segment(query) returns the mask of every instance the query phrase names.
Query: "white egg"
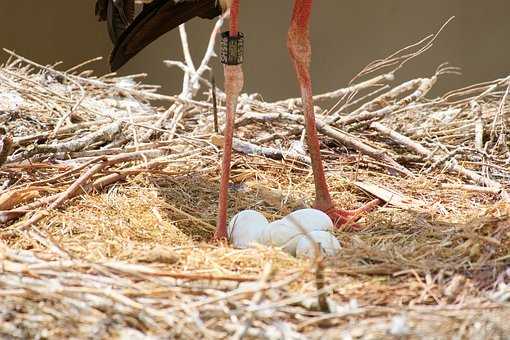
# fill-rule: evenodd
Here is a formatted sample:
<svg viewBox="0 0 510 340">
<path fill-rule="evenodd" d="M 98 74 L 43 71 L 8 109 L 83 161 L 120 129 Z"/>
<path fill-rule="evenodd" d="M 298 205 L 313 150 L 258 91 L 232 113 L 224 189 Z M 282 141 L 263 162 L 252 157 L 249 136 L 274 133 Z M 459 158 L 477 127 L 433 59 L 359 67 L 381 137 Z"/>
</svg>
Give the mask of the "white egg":
<svg viewBox="0 0 510 340">
<path fill-rule="evenodd" d="M 311 258 L 315 257 L 316 244 L 318 244 L 319 248 L 323 255 L 328 256 L 335 256 L 340 252 L 341 246 L 337 238 L 329 232 L 325 231 L 313 231 L 308 234 L 308 237 L 304 235 L 300 236 L 296 246 L 296 256 L 299 258 Z M 314 244 L 311 239 L 317 243 Z"/>
<path fill-rule="evenodd" d="M 293 212 L 282 219 L 269 223 L 262 213 L 251 210 L 245 210 L 240 212 L 231 219 L 228 228 L 228 236 L 233 245 L 238 248 L 246 248 L 255 243 L 282 248 L 286 252 L 292 255 L 300 257 L 314 257 L 315 246 L 305 234 L 307 234 L 314 240 L 319 243 L 320 248 L 324 255 L 329 256 L 336 255 L 340 249 L 340 245 L 337 239 L 329 232 L 333 229 L 333 224 L 329 216 L 320 210 L 312 209 L 302 209 Z"/>
<path fill-rule="evenodd" d="M 333 229 L 333 223 L 331 219 L 327 214 L 322 211 L 317 209 L 308 208 L 304 209 L 297 210 L 284 217 L 281 221 L 286 224 L 299 227 L 299 226 L 307 232 L 315 231 L 319 230 L 330 231 Z"/>
<path fill-rule="evenodd" d="M 296 255 L 296 247 L 299 240 L 302 235 L 314 231 L 328 231 L 332 229 L 333 224 L 329 216 L 320 210 L 312 209 L 302 209 L 293 212 L 280 220 L 275 221 L 269 224 L 259 239 L 261 243 L 270 246 L 280 247 L 285 251 L 292 255 Z"/>
<path fill-rule="evenodd" d="M 295 251 L 298 240 L 303 234 L 303 233 L 299 228 L 294 225 L 290 225 L 282 222 L 282 220 L 278 220 L 271 223 L 267 226 L 265 230 L 262 234 L 260 238 L 261 243 L 269 246 L 280 247 L 286 252 L 292 255 L 295 255 Z"/>
<path fill-rule="evenodd" d="M 235 215 L 231 220 L 228 227 L 228 238 L 235 247 L 240 248 L 247 248 L 253 243 L 258 242 L 261 235 L 269 223 L 263 214 L 253 210 L 244 210 Z"/>
</svg>

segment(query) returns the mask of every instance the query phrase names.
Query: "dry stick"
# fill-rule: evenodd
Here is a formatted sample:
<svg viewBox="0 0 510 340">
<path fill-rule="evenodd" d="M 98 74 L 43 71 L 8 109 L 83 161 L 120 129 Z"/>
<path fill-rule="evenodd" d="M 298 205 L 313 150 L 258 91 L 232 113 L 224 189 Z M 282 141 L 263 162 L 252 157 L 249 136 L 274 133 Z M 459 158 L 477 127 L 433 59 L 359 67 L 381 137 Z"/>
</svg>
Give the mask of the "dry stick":
<svg viewBox="0 0 510 340">
<path fill-rule="evenodd" d="M 237 128 L 248 125 L 254 123 L 262 123 L 275 121 L 280 120 L 285 120 L 301 124 L 301 121 L 297 115 L 293 115 L 286 112 L 267 113 L 263 113 L 248 111 L 243 113 L 241 117 L 235 121 L 235 127 Z"/>
<path fill-rule="evenodd" d="M 191 83 L 195 85 L 196 89 L 194 95 L 199 89 L 199 80 L 206 82 L 202 77 L 202 76 L 205 71 L 210 69 L 209 64 L 211 59 L 216 56 L 214 49 L 216 43 L 217 37 L 224 23 L 226 17 L 230 16 L 230 12 L 228 9 L 224 14 L 220 16 L 216 22 L 212 31 L 211 32 L 208 44 L 206 51 L 198 68 L 195 73 L 191 75 Z M 208 85 L 212 87 L 209 83 Z"/>
<path fill-rule="evenodd" d="M 354 116 L 364 111 L 372 111 L 379 108 L 384 105 L 400 97 L 404 94 L 413 90 L 419 87 L 423 80 L 419 78 L 417 79 L 412 79 L 401 84 L 389 90 L 381 95 L 370 101 L 366 103 L 351 113 L 350 115 Z"/>
<path fill-rule="evenodd" d="M 485 160 L 485 154 L 486 154 L 484 146 L 484 139 L 483 141 L 484 133 L 484 122 L 482 118 L 483 114 L 481 106 L 476 100 L 472 100 L 470 103 L 471 108 L 476 116 L 475 125 L 474 130 L 475 128 L 475 147 L 482 155 L 482 160 Z M 488 175 L 489 171 L 488 167 L 482 164 L 482 169 L 481 171 L 482 175 Z"/>
<path fill-rule="evenodd" d="M 240 296 L 243 296 L 250 293 L 255 293 L 263 288 L 257 287 L 257 288 L 250 286 L 241 286 L 237 288 L 224 293 L 219 296 L 216 296 L 198 301 L 193 303 L 182 306 L 177 306 L 173 307 L 168 311 L 173 313 L 186 308 L 199 308 L 207 305 L 216 304 L 223 301 Z M 303 277 L 303 272 L 298 273 L 291 273 L 282 279 L 276 282 L 268 282 L 263 290 L 267 291 L 288 285 Z M 256 279 L 252 280 L 256 282 Z"/>
<path fill-rule="evenodd" d="M 81 260 L 69 260 L 60 261 L 39 261 L 35 263 L 32 260 L 28 265 L 19 267 L 7 267 L 6 271 L 18 274 L 29 273 L 33 273 L 38 271 L 74 269 L 84 269 L 88 271 L 93 270 L 103 272 L 115 271 L 127 275 L 151 275 L 163 277 L 170 277 L 176 279 L 195 281 L 224 281 L 247 282 L 252 282 L 257 280 L 256 276 L 238 275 L 219 275 L 207 274 L 181 273 L 162 270 L 153 267 L 137 264 L 133 264 L 111 261 L 100 263 L 93 263 Z M 265 290 L 270 287 L 264 287 Z"/>
<path fill-rule="evenodd" d="M 424 53 L 432 47 L 434 42 L 447 25 L 455 18 L 451 16 L 440 28 L 435 34 L 431 34 L 423 39 L 400 50 L 381 60 L 377 60 L 371 63 L 354 78 L 355 79 L 367 74 L 372 73 L 378 70 L 390 67 L 395 67 L 390 72 L 383 74 L 345 89 L 341 89 L 327 93 L 314 96 L 314 100 L 331 99 L 341 97 L 350 92 L 355 92 L 378 85 L 382 83 L 395 80 L 395 72 L 402 68 L 405 64 Z M 295 98 L 282 101 L 276 103 L 290 103 L 301 103 L 299 98 Z M 407 52 L 413 48 L 417 48 L 417 51 Z"/>
<path fill-rule="evenodd" d="M 320 242 L 316 241 L 307 231 L 300 222 L 293 217 L 289 217 L 292 221 L 298 228 L 303 236 L 307 239 L 309 243 L 313 245 L 314 249 L 314 257 L 313 262 L 315 266 L 314 270 L 315 278 L 315 282 L 317 293 L 317 299 L 319 310 L 324 313 L 330 313 L 331 311 L 327 298 L 328 290 L 325 286 L 326 282 L 324 272 L 325 267 L 324 260 L 324 255 L 321 246 Z"/>
<path fill-rule="evenodd" d="M 436 158 L 432 152 L 425 148 L 420 144 L 401 134 L 377 122 L 373 122 L 369 127 L 389 137 L 396 142 L 414 151 L 423 156 L 434 160 Z M 508 200 L 508 195 L 501 185 L 501 184 L 488 178 L 482 176 L 474 171 L 464 168 L 455 161 L 453 161 L 448 167 L 448 169 L 472 180 L 475 182 L 497 190 L 505 200 Z"/>
<path fill-rule="evenodd" d="M 57 134 L 59 129 L 66 119 L 80 107 L 84 99 L 85 99 L 86 93 L 82 85 L 65 72 L 61 72 L 56 70 L 51 67 L 47 67 L 42 65 L 36 65 L 40 68 L 50 73 L 56 74 L 67 79 L 72 83 L 77 86 L 80 92 L 80 97 L 75 103 L 69 112 L 64 115 L 58 122 L 54 130 L 53 129 L 53 134 Z M 18 55 L 11 51 L 4 48 L 3 50 L 8 53 L 14 56 L 23 61 L 28 62 L 28 59 L 22 57 Z M 30 62 L 34 65 L 36 63 Z"/>
<path fill-rule="evenodd" d="M 8 134 L 0 138 L 0 167 L 6 162 L 10 153 L 11 153 L 13 142 L 12 135 Z"/>
<path fill-rule="evenodd" d="M 163 95 L 144 90 L 127 88 L 115 84 L 107 83 L 99 79 L 86 78 L 75 75 L 68 74 L 66 78 L 71 78 L 78 82 L 93 85 L 101 88 L 114 89 L 118 90 L 120 92 L 126 93 L 135 96 L 142 97 L 149 100 L 156 100 L 189 103 L 200 106 L 208 106 L 207 103 L 202 103 L 198 101 L 188 100 L 174 96 Z M 21 61 L 38 68 L 61 75 L 61 72 L 37 63 L 19 55 L 9 50 L 4 49 L 5 52 L 14 57 L 17 58 L 17 62 Z"/>
<path fill-rule="evenodd" d="M 452 159 L 455 161 L 455 156 L 464 152 L 464 149 L 460 147 L 457 148 L 449 152 L 445 155 L 442 157 L 437 157 L 431 160 L 433 161 L 433 162 L 429 168 L 425 170 L 424 171 L 425 174 L 429 173 Z"/>
<path fill-rule="evenodd" d="M 149 143 L 144 143 L 140 145 L 136 146 L 129 146 L 117 148 L 101 149 L 97 150 L 89 150 L 74 152 L 66 152 L 56 153 L 52 155 L 52 160 L 70 160 L 79 162 L 80 161 L 86 161 L 91 158 L 95 157 L 106 156 L 112 156 L 121 154 L 129 152 L 144 151 L 150 152 L 151 151 L 161 150 L 165 149 L 170 151 L 171 148 L 167 142 L 168 141 L 163 141 L 159 142 Z M 32 161 L 36 161 L 40 158 L 36 156 L 32 158 Z"/>
<path fill-rule="evenodd" d="M 498 188 L 488 187 L 484 187 L 475 185 L 463 184 L 455 184 L 445 183 L 440 185 L 441 188 L 450 190 L 451 189 L 458 190 L 462 190 L 470 192 L 486 193 L 493 194 L 500 194 L 501 192 L 502 191 Z"/>
<path fill-rule="evenodd" d="M 181 104 L 179 106 L 175 112 L 172 120 L 170 123 L 169 131 L 169 135 L 167 139 L 169 141 L 173 140 L 175 136 L 178 125 L 180 121 L 183 117 L 185 112 L 184 108 Z"/>
<path fill-rule="evenodd" d="M 264 156 L 268 158 L 279 160 L 283 159 L 287 159 L 296 160 L 307 164 L 311 164 L 311 160 L 308 156 L 299 154 L 295 152 L 287 152 L 270 147 L 260 146 L 234 137 L 233 148 L 235 151 L 240 152 L 247 155 L 259 155 Z M 223 147 L 224 143 L 224 137 L 219 135 L 212 137 L 212 143 L 217 146 Z"/>
<path fill-rule="evenodd" d="M 303 128 L 303 127 L 300 126 L 298 127 L 291 128 L 286 131 L 282 133 L 277 132 L 268 136 L 261 137 L 255 140 L 256 145 L 257 144 L 263 144 L 278 139 L 287 140 L 293 138 L 294 136 L 301 135 L 305 132 Z M 303 143 L 300 144 L 304 145 Z"/>
<path fill-rule="evenodd" d="M 70 68 L 65 71 L 66 74 L 69 74 L 89 64 L 91 64 L 101 60 L 104 58 L 101 56 L 93 58 L 92 58 L 74 66 Z"/>
<path fill-rule="evenodd" d="M 355 137 L 336 129 L 325 123 L 319 116 L 316 121 L 317 130 L 331 138 L 366 155 L 367 155 L 384 164 L 388 169 L 392 173 L 398 172 L 407 176 L 413 177 L 414 175 L 411 171 L 401 165 L 383 151 L 375 148 L 366 144 Z M 254 121 L 260 121 L 264 122 L 278 120 L 290 121 L 304 126 L 304 116 L 282 112 L 278 113 L 273 113 L 261 114 L 249 112 L 243 115 L 236 123 L 236 126 L 245 125 Z"/>
<path fill-rule="evenodd" d="M 216 86 L 215 77 L 213 73 L 211 77 L 212 89 L 212 98 L 213 108 L 212 112 L 213 112 L 214 131 L 217 135 L 219 132 L 218 111 L 218 107 L 216 91 Z"/>
<path fill-rule="evenodd" d="M 331 311 L 327 298 L 328 293 L 325 285 L 326 281 L 324 273 L 325 267 L 325 260 L 321 253 L 320 245 L 316 242 L 307 234 L 307 236 L 315 242 L 315 250 L 316 254 L 315 261 L 316 265 L 315 272 L 315 282 L 317 293 L 318 302 L 319 310 L 324 313 L 330 313 Z"/>
<path fill-rule="evenodd" d="M 182 106 L 174 103 L 165 111 L 153 126 L 155 129 L 151 129 L 144 135 L 140 137 L 139 141 L 140 143 L 144 143 L 150 140 L 156 130 L 156 129 L 161 129 L 165 121 L 170 118 L 170 117 L 173 113 L 175 115 L 177 110 L 181 110 Z"/>
<path fill-rule="evenodd" d="M 40 230 L 34 226 L 28 230 L 23 230 L 24 233 L 34 240 L 45 246 L 50 250 L 64 258 L 71 258 L 71 255 L 62 247 L 50 236 Z"/>
<path fill-rule="evenodd" d="M 503 117 L 503 111 L 505 107 L 507 99 L 509 95 L 510 91 L 510 79 L 509 81 L 504 94 L 502 98 L 498 107 L 498 109 L 491 125 L 490 138 L 490 143 L 493 144 L 496 140 L 496 127 L 500 117 Z"/>
<path fill-rule="evenodd" d="M 203 226 L 202 230 L 206 232 L 213 232 L 216 228 L 215 226 L 179 208 L 169 203 L 165 206 L 174 212 L 186 218 Z"/>
<path fill-rule="evenodd" d="M 60 193 L 42 198 L 35 202 L 13 209 L 6 211 L 0 211 L 0 223 L 6 223 L 22 216 L 29 212 L 51 203 L 58 199 L 61 194 Z M 158 150 L 152 150 L 148 151 L 143 151 L 123 154 L 107 159 L 106 163 L 110 166 L 119 163 L 127 162 L 142 159 L 145 157 L 152 158 L 160 156 L 161 152 Z M 89 192 L 92 190 L 100 190 L 108 185 L 126 177 L 126 175 L 112 174 L 103 177 L 97 180 L 92 184 L 87 185 L 83 187 L 83 192 Z M 146 166 L 153 163 L 149 162 Z"/>
<path fill-rule="evenodd" d="M 194 93 L 195 88 L 200 86 L 200 83 L 191 84 L 191 75 L 197 73 L 192 59 L 191 54 L 189 47 L 185 24 L 181 24 L 179 27 L 179 31 L 182 49 L 184 54 L 185 64 L 181 62 L 171 61 L 164 62 L 168 66 L 172 66 L 172 64 L 179 67 L 183 70 L 184 74 L 182 85 L 182 90 L 179 96 L 185 98 L 192 98 Z"/>
<path fill-rule="evenodd" d="M 388 136 L 393 140 L 398 142 L 400 144 L 405 146 L 413 151 L 418 154 L 423 156 L 428 157 L 433 154 L 428 149 L 424 147 L 420 144 L 414 141 L 408 137 L 401 134 L 393 130 L 386 127 L 380 123 L 375 122 L 370 125 L 370 127 Z"/>
<path fill-rule="evenodd" d="M 186 24 L 182 24 L 178 27 L 181 40 L 181 44 L 183 52 L 186 65 L 194 72 L 196 72 L 196 70 L 192 59 L 188 41 L 186 29 Z"/>
<path fill-rule="evenodd" d="M 313 100 L 316 101 L 327 99 L 335 99 L 346 95 L 353 92 L 357 92 L 380 84 L 385 82 L 389 82 L 395 79 L 393 71 L 382 75 L 379 75 L 373 78 L 353 85 L 348 87 L 339 89 L 329 92 L 313 96 Z M 288 106 L 289 104 L 302 105 L 302 98 L 291 98 L 287 99 L 273 103 L 277 105 L 283 105 Z"/>
<path fill-rule="evenodd" d="M 335 129 L 330 126 L 324 124 L 320 129 L 319 127 L 320 132 L 338 141 L 348 147 L 355 149 L 364 154 L 369 156 L 378 161 L 385 164 L 390 173 L 395 174 L 395 170 L 399 173 L 410 177 L 414 177 L 414 174 L 408 169 L 397 162 L 388 154 L 384 150 L 377 149 L 364 143 L 353 136 L 351 136 L 344 132 Z"/>
<path fill-rule="evenodd" d="M 70 198 L 78 195 L 77 191 L 93 176 L 111 164 L 105 159 L 107 158 L 102 158 L 99 163 L 93 166 L 87 171 L 80 176 L 74 183 L 53 202 L 49 207 L 49 209 L 53 209 L 57 208 L 66 200 Z"/>
<path fill-rule="evenodd" d="M 484 129 L 484 125 L 482 117 L 482 112 L 481 105 L 476 101 L 471 101 L 470 104 L 471 108 L 473 111 L 476 117 L 475 126 L 475 146 L 478 151 L 483 152 L 484 146 L 483 139 Z"/>
<path fill-rule="evenodd" d="M 350 98 L 346 101 L 344 105 L 337 109 L 336 105 L 329 109 L 327 114 L 324 115 L 329 116 L 335 114 L 339 114 L 346 111 L 348 109 L 360 105 L 364 106 L 364 104 L 373 103 L 367 106 L 369 110 L 374 110 L 379 108 L 386 104 L 386 102 L 377 102 L 373 100 L 377 98 L 377 96 L 392 88 L 387 84 L 381 86 L 370 92 L 364 95 L 358 96 L 358 93 L 353 93 Z"/>
<path fill-rule="evenodd" d="M 87 171 L 83 174 L 65 191 L 59 194 L 55 200 L 49 205 L 48 209 L 56 209 L 66 200 L 77 195 L 77 190 L 84 185 L 85 182 L 91 177 L 106 167 L 109 163 L 105 161 L 105 158 L 101 158 L 99 163 L 93 166 Z M 17 227 L 17 230 L 22 231 L 26 230 L 33 224 L 35 224 L 47 215 L 47 210 L 43 212 L 37 212 L 28 219 L 28 220 Z"/>
<path fill-rule="evenodd" d="M 251 300 L 251 305 L 257 305 L 261 302 L 264 295 L 264 291 L 269 280 L 273 272 L 272 266 L 272 262 L 270 262 L 265 265 L 261 276 L 259 282 L 260 290 L 254 293 L 254 295 Z M 240 340 L 243 338 L 250 327 L 253 321 L 254 313 L 249 311 L 244 316 L 244 321 L 241 327 L 236 332 L 231 338 L 235 340 Z"/>
<path fill-rule="evenodd" d="M 63 135 L 75 132 L 80 130 L 102 125 L 109 124 L 113 122 L 114 118 L 107 118 L 109 119 L 104 119 L 76 124 L 67 126 L 59 130 L 59 135 Z M 16 137 L 14 139 L 14 144 L 21 146 L 27 145 L 35 141 L 49 139 L 52 132 L 46 131 L 48 132 L 42 132 L 31 135 Z M 145 122 L 152 121 L 162 116 L 159 113 L 154 115 L 138 115 L 131 117 L 129 117 L 129 121 L 125 118 L 116 118 L 117 121 L 122 121 L 128 124 L 132 121 L 140 123 Z M 56 135 L 51 137 L 57 137 Z"/>
<path fill-rule="evenodd" d="M 139 152 L 135 152 L 131 154 L 121 155 L 112 158 L 108 160 L 108 163 L 112 164 L 125 162 L 139 159 L 144 161 L 148 158 L 155 158 L 161 156 L 162 152 L 158 150 L 152 150 L 149 152 L 143 151 Z M 93 190 L 101 190 L 105 187 L 120 180 L 125 179 L 127 175 L 125 174 L 114 173 L 109 175 L 104 176 L 96 180 L 92 183 L 84 187 L 84 191 L 89 192 Z M 145 162 L 132 167 L 132 169 L 144 168 L 149 169 L 162 165 L 159 160 L 155 159 L 155 160 L 149 162 Z"/>
<path fill-rule="evenodd" d="M 229 15 L 228 10 L 216 22 L 211 32 L 207 48 L 198 69 L 194 65 L 189 47 L 188 39 L 184 23 L 179 26 L 179 31 L 182 49 L 185 61 L 184 62 L 169 60 L 163 61 L 168 67 L 175 66 L 179 67 L 184 73 L 183 84 L 181 93 L 179 96 L 180 99 L 187 100 L 191 99 L 200 90 L 200 81 L 207 82 L 202 76 L 210 67 L 208 65 L 212 57 L 216 56 L 214 49 L 218 33 L 223 25 L 225 17 Z"/>
<path fill-rule="evenodd" d="M 10 162 L 15 162 L 30 158 L 31 157 L 38 154 L 44 154 L 60 152 L 71 152 L 81 150 L 89 146 L 94 143 L 101 141 L 107 142 L 113 140 L 114 137 L 121 132 L 124 122 L 114 122 L 96 131 L 79 138 L 58 144 L 50 144 L 36 145 L 25 151 L 16 155 L 11 156 L 8 161 Z"/>
<path fill-rule="evenodd" d="M 331 325 L 331 320 L 336 318 L 341 319 L 347 319 L 351 316 L 356 316 L 367 313 L 370 310 L 367 308 L 358 307 L 356 308 L 350 308 L 344 311 L 343 311 L 316 316 L 301 322 L 297 326 L 297 331 L 302 331 L 306 328 L 312 326 L 315 324 L 323 325 L 321 324 Z M 386 314 L 389 311 L 385 310 Z"/>
<path fill-rule="evenodd" d="M 38 91 L 41 91 L 43 96 L 46 94 L 49 96 L 55 97 L 67 103 L 70 101 L 66 97 L 59 93 L 54 91 L 47 87 L 43 87 L 39 82 L 33 80 L 22 74 L 12 71 L 5 69 L 1 69 L 0 72 L 2 72 L 13 77 L 18 78 L 22 80 L 30 85 L 30 89 L 23 88 L 22 83 L 23 82 L 19 82 L 13 83 L 13 81 L 3 76 L 2 75 L 2 80 L 4 80 L 11 87 L 12 87 L 18 91 L 23 92 L 27 91 L 31 93 L 35 93 L 34 89 Z M 64 111 L 59 105 L 59 111 Z M 22 85 L 17 86 L 18 83 Z"/>
<path fill-rule="evenodd" d="M 343 126 L 348 125 L 354 123 L 367 121 L 375 119 L 379 119 L 384 117 L 390 114 L 394 111 L 399 110 L 413 102 L 414 102 L 422 98 L 430 91 L 437 80 L 437 76 L 435 74 L 433 77 L 420 79 L 420 84 L 416 90 L 411 94 L 407 96 L 400 100 L 396 103 L 379 110 L 370 112 L 371 111 L 363 111 L 356 115 L 344 117 L 337 120 L 336 123 Z"/>
<path fill-rule="evenodd" d="M 90 165 L 99 161 L 104 157 L 99 157 L 101 158 L 95 158 L 90 160 L 79 166 L 73 168 L 60 174 L 48 179 L 32 182 L 30 183 L 30 187 L 46 184 L 49 184 L 57 182 L 58 180 L 70 175 L 78 172 L 82 170 Z M 11 191 L 17 189 L 17 188 L 25 186 L 26 185 L 21 185 L 17 187 L 15 186 L 10 188 Z"/>
<path fill-rule="evenodd" d="M 179 66 L 184 72 L 183 84 L 182 91 L 179 97 L 185 99 L 191 99 L 197 92 L 200 88 L 200 81 L 204 72 L 209 69 L 208 65 L 212 57 L 215 56 L 214 49 L 216 37 L 223 24 L 225 16 L 229 13 L 224 13 L 217 21 L 211 33 L 207 49 L 202 59 L 200 66 L 196 69 L 191 56 L 185 25 L 183 24 L 179 26 L 179 30 L 182 48 L 185 60 L 185 64 L 174 61 L 164 61 L 169 66 Z M 170 124 L 168 141 L 174 138 L 178 125 L 184 114 L 184 105 L 180 104 L 173 111 L 173 118 Z M 161 126 L 164 121 L 169 118 L 170 113 L 168 110 L 159 122 Z M 144 140 L 147 140 L 152 134 L 150 132 Z"/>
<path fill-rule="evenodd" d="M 206 51 L 199 66 L 197 70 L 197 74 L 195 76 L 199 76 L 203 74 L 208 67 L 210 60 L 216 55 L 214 51 L 214 47 L 216 42 L 216 38 L 224 23 L 225 18 L 230 14 L 228 10 L 223 15 L 219 17 L 211 33 Z"/>
<path fill-rule="evenodd" d="M 46 204 L 50 204 L 52 202 L 57 199 L 59 194 L 56 194 L 42 198 L 35 202 L 13 209 L 5 211 L 0 211 L 0 224 L 6 223 L 13 220 L 18 218 L 33 210 L 41 207 Z"/>
<path fill-rule="evenodd" d="M 458 105 L 473 101 L 479 101 L 485 97 L 493 93 L 504 84 L 508 84 L 510 80 L 510 76 L 506 76 L 508 77 L 498 79 L 491 81 L 476 84 L 468 86 L 464 88 L 448 92 L 442 96 L 442 100 L 449 103 L 451 105 Z M 463 98 L 453 101 L 451 99 L 457 96 L 468 98 Z M 472 93 L 479 94 L 474 97 L 471 97 Z"/>
<path fill-rule="evenodd" d="M 47 235 L 34 226 L 33 225 L 40 221 L 43 217 L 47 215 L 47 211 L 40 211 L 32 215 L 28 220 L 17 227 L 17 231 L 26 232 L 32 238 L 38 241 L 49 248 L 52 249 L 62 256 L 69 257 L 71 256 L 60 246 L 53 239 L 50 235 Z M 102 157 L 101 163 L 97 164 L 92 167 L 75 181 L 67 190 L 62 193 L 50 204 L 49 209 L 57 209 L 63 202 L 71 197 L 76 196 L 79 188 L 91 177 L 96 173 L 102 170 L 107 164 Z"/>
<path fill-rule="evenodd" d="M 247 282 L 257 281 L 255 277 L 237 275 L 222 275 L 202 274 L 182 273 L 160 270 L 156 268 L 133 264 L 128 264 L 117 262 L 107 262 L 100 265 L 123 273 L 144 274 L 148 274 L 156 276 L 166 276 L 178 279 L 199 281 L 224 281 Z"/>
</svg>

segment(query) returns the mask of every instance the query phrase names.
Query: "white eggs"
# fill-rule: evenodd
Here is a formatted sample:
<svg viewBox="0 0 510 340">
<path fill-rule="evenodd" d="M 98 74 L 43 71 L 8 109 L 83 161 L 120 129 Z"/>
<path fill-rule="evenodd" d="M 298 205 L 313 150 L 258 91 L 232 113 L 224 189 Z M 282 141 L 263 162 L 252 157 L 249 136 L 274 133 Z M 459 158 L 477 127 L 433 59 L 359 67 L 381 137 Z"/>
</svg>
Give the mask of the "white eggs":
<svg viewBox="0 0 510 340">
<path fill-rule="evenodd" d="M 315 256 L 316 245 L 312 241 L 316 241 L 323 255 L 330 256 L 336 255 L 340 250 L 340 244 L 336 238 L 331 234 L 333 224 L 329 216 L 320 210 L 312 209 L 302 209 L 293 212 L 282 219 L 269 223 L 261 213 L 251 210 L 242 211 L 233 217 L 229 225 L 228 232 L 229 239 L 235 247 L 242 248 L 248 247 L 254 243 L 270 246 L 279 247 L 291 255 L 310 258 Z"/>
<path fill-rule="evenodd" d="M 228 238 L 236 248 L 248 248 L 252 243 L 256 242 L 260 243 L 259 240 L 261 234 L 265 229 L 269 223 L 263 214 L 253 210 L 244 210 L 235 215 L 230 222 L 228 228 Z"/>
<path fill-rule="evenodd" d="M 328 232 L 324 231 L 315 231 L 308 233 L 309 237 L 301 237 L 296 247 L 296 256 L 299 258 L 311 258 L 315 257 L 315 251 L 318 249 L 323 256 L 334 256 L 338 254 L 341 248 L 341 246 L 338 240 L 335 236 Z"/>
<path fill-rule="evenodd" d="M 303 228 L 308 232 L 319 230 L 323 230 L 330 231 L 333 229 L 333 224 L 331 218 L 327 214 L 320 210 L 310 208 L 304 209 L 297 210 L 284 217 L 281 221 L 286 224 L 298 227 L 299 225 Z"/>
</svg>

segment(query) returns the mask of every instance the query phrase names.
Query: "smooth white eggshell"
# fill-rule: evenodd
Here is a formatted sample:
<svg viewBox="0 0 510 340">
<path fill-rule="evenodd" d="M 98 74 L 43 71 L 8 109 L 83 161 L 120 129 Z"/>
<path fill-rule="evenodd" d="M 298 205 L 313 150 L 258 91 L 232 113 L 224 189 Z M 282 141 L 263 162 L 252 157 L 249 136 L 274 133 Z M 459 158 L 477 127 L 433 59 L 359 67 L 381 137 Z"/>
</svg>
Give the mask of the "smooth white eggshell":
<svg viewBox="0 0 510 340">
<path fill-rule="evenodd" d="M 302 209 L 293 212 L 280 220 L 270 223 L 260 237 L 260 242 L 266 245 L 280 247 L 285 251 L 293 255 L 296 255 L 296 246 L 301 236 L 305 233 L 309 233 L 313 231 L 327 231 L 332 230 L 333 224 L 329 216 L 320 210 L 312 209 Z"/>
<path fill-rule="evenodd" d="M 315 256 L 315 252 L 316 246 L 311 242 L 310 238 L 317 242 L 321 251 L 323 255 L 328 256 L 335 256 L 340 252 L 341 246 L 337 238 L 329 232 L 325 231 L 314 231 L 309 233 L 309 238 L 304 235 L 300 236 L 296 246 L 296 256 L 299 258 L 312 258 Z"/>
<path fill-rule="evenodd" d="M 231 220 L 228 227 L 228 238 L 235 247 L 240 248 L 247 248 L 253 243 L 258 242 L 261 235 L 264 231 L 268 224 L 268 222 L 264 215 L 254 210 L 244 210 L 235 215 Z"/>
<path fill-rule="evenodd" d="M 289 225 L 299 225 L 307 232 L 315 231 L 319 230 L 330 231 L 333 229 L 333 223 L 331 219 L 327 214 L 320 210 L 311 208 L 307 208 L 294 211 L 281 219 L 282 222 Z"/>
<path fill-rule="evenodd" d="M 284 251 L 294 256 L 296 247 L 299 237 L 303 235 L 302 231 L 298 228 L 293 225 L 286 224 L 281 221 L 282 220 L 278 220 L 273 222 L 268 224 L 268 225 L 262 234 L 260 238 L 261 243 L 265 245 L 277 247 L 281 247 Z"/>
</svg>

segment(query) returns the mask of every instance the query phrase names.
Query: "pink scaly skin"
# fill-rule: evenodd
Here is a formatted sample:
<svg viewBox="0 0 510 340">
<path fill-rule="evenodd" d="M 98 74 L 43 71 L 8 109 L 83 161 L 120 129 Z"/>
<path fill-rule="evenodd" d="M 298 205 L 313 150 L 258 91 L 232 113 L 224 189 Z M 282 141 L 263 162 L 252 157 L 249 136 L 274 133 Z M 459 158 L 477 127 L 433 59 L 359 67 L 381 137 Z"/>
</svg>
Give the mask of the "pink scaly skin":
<svg viewBox="0 0 510 340">
<path fill-rule="evenodd" d="M 230 172 L 230 166 L 232 155 L 232 150 L 233 136 L 235 113 L 237 105 L 237 100 L 243 86 L 244 78 L 241 65 L 224 65 L 226 101 L 226 123 L 224 133 L 224 152 L 222 161 L 222 165 L 219 198 L 218 208 L 217 227 L 213 238 L 219 240 L 227 239 L 227 215 L 228 195 Z M 230 36 L 238 36 L 238 17 L 240 0 L 232 0 L 230 11 Z"/>
<path fill-rule="evenodd" d="M 290 55 L 294 65 L 301 91 L 309 151 L 311 158 L 314 178 L 316 197 L 314 207 L 323 211 L 328 214 L 337 227 L 350 226 L 356 228 L 360 228 L 354 222 L 358 219 L 365 213 L 371 211 L 381 203 L 380 199 L 376 199 L 358 209 L 349 211 L 336 208 L 331 198 L 325 176 L 320 153 L 320 147 L 313 108 L 312 85 L 309 69 L 311 60 L 311 46 L 309 36 L 309 26 L 312 4 L 313 0 L 295 0 L 290 28 L 288 34 L 288 39 L 287 43 Z"/>
<path fill-rule="evenodd" d="M 314 207 L 327 213 L 337 227 L 349 226 L 359 228 L 354 222 L 364 214 L 376 208 L 381 202 L 378 198 L 355 210 L 344 210 L 336 208 L 331 198 L 325 176 L 320 151 L 320 147 L 313 108 L 312 85 L 309 69 L 311 58 L 311 46 L 309 36 L 309 24 L 313 0 L 295 0 L 287 44 L 295 69 L 302 96 L 308 147 L 312 163 L 316 196 Z M 227 201 L 233 131 L 234 113 L 237 102 L 237 97 L 242 89 L 243 81 L 242 70 L 240 66 L 225 66 L 225 75 L 227 102 L 227 123 L 225 129 L 225 141 L 219 201 L 219 211 L 215 239 L 225 239 L 227 235 L 226 227 L 227 215 Z M 238 27 L 239 0 L 232 0 L 230 28 L 231 35 L 237 35 Z"/>
</svg>

